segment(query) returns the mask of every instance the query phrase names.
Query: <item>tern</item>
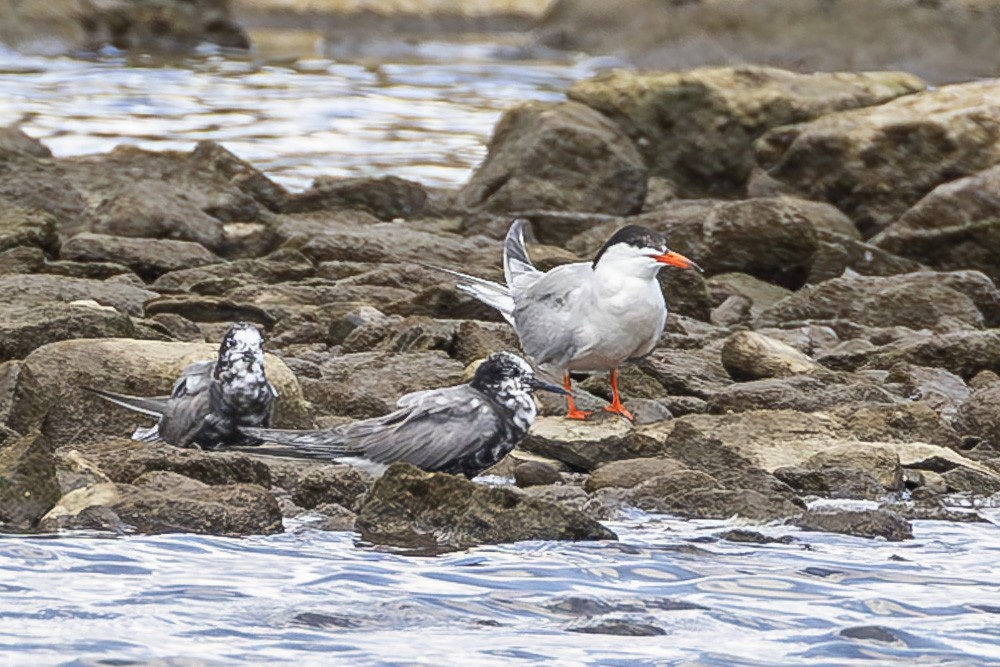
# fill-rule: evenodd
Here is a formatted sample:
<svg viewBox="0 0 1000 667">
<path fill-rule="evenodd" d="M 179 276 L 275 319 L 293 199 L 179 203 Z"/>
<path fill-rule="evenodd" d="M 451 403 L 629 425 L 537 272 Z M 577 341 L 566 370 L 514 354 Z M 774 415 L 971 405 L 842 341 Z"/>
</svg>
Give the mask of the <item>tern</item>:
<svg viewBox="0 0 1000 667">
<path fill-rule="evenodd" d="M 514 220 L 505 238 L 503 260 L 505 285 L 435 266 L 425 265 L 461 278 L 457 288 L 499 311 L 515 328 L 523 350 L 544 373 L 562 377 L 567 394 L 568 418 L 585 419 L 590 413 L 577 409 L 569 392 L 571 387 L 570 372 L 609 372 L 613 401 L 604 409 L 632 420 L 632 416 L 621 402 L 618 386 L 618 369 L 623 363 L 646 356 L 655 348 L 662 334 L 668 310 L 656 275 L 664 265 L 701 270 L 691 259 L 668 249 L 665 235 L 640 226 L 626 226 L 611 236 L 591 261 L 562 265 L 545 272 L 538 271 L 529 260 L 524 241 L 525 220 Z"/>
<path fill-rule="evenodd" d="M 241 427 L 248 436 L 280 445 L 236 449 L 255 453 L 346 462 L 370 468 L 382 468 L 396 462 L 406 462 L 428 471 L 462 474 L 471 479 L 503 459 L 524 437 L 538 413 L 533 391 L 542 390 L 565 394 L 565 389 L 535 377 L 530 365 L 519 357 L 507 352 L 497 352 L 481 362 L 470 383 L 410 393 L 397 400 L 397 410 L 384 416 L 351 423 L 326 430 L 302 431 Z"/>
<path fill-rule="evenodd" d="M 232 325 L 223 338 L 217 359 L 197 362 L 186 367 L 174 384 L 170 395 L 149 398 L 132 396 L 91 388 L 87 390 L 115 404 L 158 419 L 156 424 L 148 428 L 137 427 L 131 439 L 148 442 L 162 441 L 181 447 L 212 449 L 222 445 L 246 445 L 259 443 L 238 431 L 237 426 L 269 426 L 273 402 L 278 393 L 265 376 L 264 365 L 263 338 L 258 328 L 251 324 L 240 322 Z"/>
</svg>

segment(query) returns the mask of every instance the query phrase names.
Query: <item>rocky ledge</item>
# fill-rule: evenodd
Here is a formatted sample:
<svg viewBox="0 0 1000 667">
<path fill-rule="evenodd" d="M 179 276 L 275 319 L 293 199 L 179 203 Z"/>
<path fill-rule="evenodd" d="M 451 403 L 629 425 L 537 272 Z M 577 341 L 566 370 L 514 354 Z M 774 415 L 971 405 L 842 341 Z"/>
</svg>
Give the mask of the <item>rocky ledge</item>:
<svg viewBox="0 0 1000 667">
<path fill-rule="evenodd" d="M 516 106 L 499 121 L 484 162 L 463 188 L 448 192 L 394 177 L 318 181 L 306 192 L 290 193 L 218 144 L 204 143 L 186 153 L 120 148 L 103 155 L 59 159 L 13 127 L 0 132 L 0 518 L 6 531 L 77 529 L 201 532 L 236 535 L 281 531 L 283 517 L 303 516 L 316 528 L 359 531 L 365 540 L 418 549 L 461 548 L 478 543 L 530 539 L 612 539 L 602 524 L 629 507 L 696 518 L 732 518 L 903 540 L 913 519 L 977 520 L 976 506 L 1000 490 L 1000 298 L 996 257 L 1000 249 L 1000 80 L 930 88 L 911 75 L 885 72 L 800 75 L 764 67 L 642 74 L 615 72 L 576 84 L 561 103 Z M 705 266 L 705 276 L 667 269 L 660 276 L 672 308 L 659 348 L 622 372 L 621 387 L 636 424 L 600 412 L 586 423 L 565 421 L 560 402 L 544 397 L 540 417 L 520 448 L 490 472 L 517 482 L 494 488 L 400 466 L 378 481 L 350 467 L 143 445 L 123 439 L 141 419 L 93 398 L 83 385 L 137 394 L 163 394 L 186 362 L 210 357 L 230 320 L 249 319 L 268 329 L 268 373 L 280 390 L 276 426 L 296 428 L 385 414 L 401 394 L 465 381 L 468 365 L 498 349 L 518 349 L 511 327 L 414 258 L 500 279 L 499 240 L 514 216 L 527 217 L 534 232 L 531 255 L 542 268 L 591 257 L 613 230 L 631 222 L 665 232 L 674 248 Z M 576 392 L 581 407 L 600 407 L 609 399 L 605 378 L 581 379 Z M 863 500 L 873 509 L 830 514 L 813 506 L 816 498 Z"/>
</svg>

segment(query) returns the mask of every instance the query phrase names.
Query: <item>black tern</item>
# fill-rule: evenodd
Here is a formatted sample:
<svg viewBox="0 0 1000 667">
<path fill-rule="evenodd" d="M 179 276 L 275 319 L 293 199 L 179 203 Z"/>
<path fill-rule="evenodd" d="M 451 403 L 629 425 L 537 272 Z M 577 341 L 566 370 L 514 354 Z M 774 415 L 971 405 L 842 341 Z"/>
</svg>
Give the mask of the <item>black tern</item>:
<svg viewBox="0 0 1000 667">
<path fill-rule="evenodd" d="M 157 418 L 157 423 L 149 428 L 137 427 L 132 439 L 148 442 L 163 441 L 176 446 L 210 449 L 223 445 L 252 445 L 260 442 L 238 431 L 238 426 L 268 426 L 277 392 L 266 378 L 264 368 L 263 337 L 255 325 L 241 322 L 232 325 L 223 338 L 217 359 L 194 363 L 185 368 L 168 396 L 147 398 L 124 395 L 92 388 L 88 390 L 117 405 Z"/>
<path fill-rule="evenodd" d="M 667 318 L 667 307 L 656 275 L 664 265 L 701 270 L 692 260 L 668 249 L 664 234 L 639 226 L 626 226 L 612 235 L 591 261 L 562 265 L 545 272 L 538 271 L 530 261 L 524 242 L 525 220 L 515 220 L 505 237 L 503 262 L 506 286 L 440 267 L 432 267 L 462 278 L 457 287 L 497 310 L 514 326 L 524 351 L 544 373 L 562 377 L 567 394 L 568 418 L 585 419 L 590 413 L 578 410 L 568 392 L 571 386 L 569 371 L 592 372 L 609 371 L 613 400 L 605 409 L 632 420 L 632 416 L 621 402 L 618 387 L 618 368 L 622 363 L 649 355 L 658 343 Z"/>
<path fill-rule="evenodd" d="M 383 467 L 396 462 L 407 462 L 428 471 L 462 474 L 471 479 L 501 460 L 521 441 L 536 417 L 537 410 L 532 391 L 542 390 L 565 394 L 565 389 L 536 378 L 530 366 L 521 358 L 506 352 L 497 352 L 483 361 L 468 384 L 404 394 L 397 402 L 398 410 L 384 416 L 317 431 L 299 431 L 240 427 L 246 435 L 282 446 L 246 448 L 255 453 L 339 461 L 367 466 Z"/>
</svg>

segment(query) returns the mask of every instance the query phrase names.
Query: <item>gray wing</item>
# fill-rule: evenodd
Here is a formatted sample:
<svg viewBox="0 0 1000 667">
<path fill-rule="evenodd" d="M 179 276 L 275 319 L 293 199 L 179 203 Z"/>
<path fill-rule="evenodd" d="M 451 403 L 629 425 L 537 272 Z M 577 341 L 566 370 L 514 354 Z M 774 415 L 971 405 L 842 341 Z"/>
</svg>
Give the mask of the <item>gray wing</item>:
<svg viewBox="0 0 1000 667">
<path fill-rule="evenodd" d="M 524 229 L 528 222 L 523 219 L 517 219 L 512 224 L 507 233 L 504 243 L 503 264 L 506 284 L 512 293 L 527 289 L 541 278 L 544 274 L 536 269 L 528 256 L 524 240 Z"/>
<path fill-rule="evenodd" d="M 173 386 L 172 392 L 158 426 L 160 437 L 168 443 L 179 446 L 188 446 L 201 428 L 206 416 L 211 412 L 211 395 L 210 391 L 215 361 L 201 361 L 187 366 Z"/>
<path fill-rule="evenodd" d="M 581 345 L 579 325 L 587 319 L 580 316 L 579 311 L 586 306 L 592 270 L 590 263 L 574 263 L 557 267 L 544 274 L 526 289 L 517 291 L 514 295 L 515 301 L 514 320 L 522 347 L 537 365 L 563 367 L 578 351 Z"/>
</svg>

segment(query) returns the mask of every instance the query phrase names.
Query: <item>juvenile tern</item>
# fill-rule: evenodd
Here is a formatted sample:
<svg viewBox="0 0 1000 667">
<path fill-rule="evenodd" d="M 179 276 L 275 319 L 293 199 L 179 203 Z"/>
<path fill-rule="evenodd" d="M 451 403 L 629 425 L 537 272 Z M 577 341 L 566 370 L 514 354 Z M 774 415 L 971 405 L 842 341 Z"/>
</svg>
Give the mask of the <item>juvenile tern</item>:
<svg viewBox="0 0 1000 667">
<path fill-rule="evenodd" d="M 240 322 L 232 325 L 223 338 L 217 359 L 193 363 L 185 368 L 173 387 L 170 395 L 150 398 L 131 396 L 93 388 L 87 390 L 115 404 L 158 419 L 156 424 L 148 428 L 137 427 L 131 439 L 148 442 L 163 441 L 176 446 L 209 449 L 222 445 L 248 445 L 260 442 L 239 432 L 238 426 L 269 426 L 273 402 L 278 393 L 266 378 L 264 368 L 263 336 L 253 324 Z"/>
<path fill-rule="evenodd" d="M 521 358 L 506 352 L 497 352 L 481 362 L 470 383 L 406 394 L 397 401 L 398 410 L 384 416 L 356 422 L 325 430 L 303 431 L 241 427 L 242 431 L 251 437 L 280 445 L 245 448 L 255 453 L 339 461 L 370 467 L 383 467 L 402 460 L 425 470 L 464 475 L 471 479 L 502 459 L 520 442 L 538 414 L 533 394 L 536 389 L 567 394 L 564 389 L 536 378 L 530 366 Z"/>
<path fill-rule="evenodd" d="M 604 409 L 632 420 L 632 416 L 621 402 L 618 387 L 618 367 L 625 362 L 643 357 L 654 349 L 661 336 L 668 310 L 656 275 L 664 265 L 701 270 L 692 260 L 668 249 L 665 235 L 640 226 L 626 226 L 611 236 L 591 261 L 561 265 L 546 272 L 539 271 L 531 263 L 524 244 L 525 220 L 514 220 L 505 238 L 503 260 L 505 285 L 439 267 L 432 267 L 459 277 L 458 288 L 497 310 L 514 326 L 524 351 L 544 373 L 563 377 L 563 386 L 567 390 L 568 418 L 585 419 L 590 413 L 577 409 L 569 392 L 571 387 L 570 372 L 609 372 L 613 401 Z"/>
</svg>

